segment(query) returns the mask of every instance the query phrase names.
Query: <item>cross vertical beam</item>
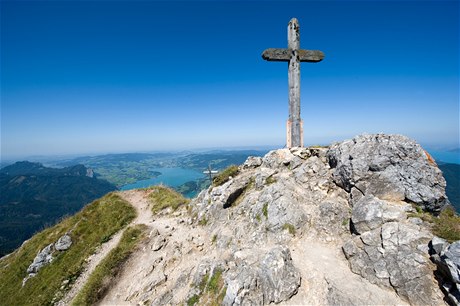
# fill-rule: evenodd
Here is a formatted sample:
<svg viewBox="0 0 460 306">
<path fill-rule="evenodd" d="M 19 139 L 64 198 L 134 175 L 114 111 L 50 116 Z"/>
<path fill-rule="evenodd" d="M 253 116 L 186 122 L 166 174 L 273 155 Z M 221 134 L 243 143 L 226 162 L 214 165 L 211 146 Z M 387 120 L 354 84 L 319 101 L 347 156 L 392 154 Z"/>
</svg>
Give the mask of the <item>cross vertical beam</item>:
<svg viewBox="0 0 460 306">
<path fill-rule="evenodd" d="M 296 18 L 292 18 L 288 25 L 288 49 L 268 48 L 262 54 L 262 58 L 268 61 L 281 61 L 288 62 L 288 74 L 289 96 L 289 115 L 287 123 L 287 147 L 303 147 L 303 123 L 300 114 L 300 62 L 320 62 L 324 57 L 324 53 L 317 50 L 300 50 L 300 41 L 299 24 Z"/>
<path fill-rule="evenodd" d="M 300 61 L 298 51 L 300 48 L 300 44 L 299 25 L 297 19 L 293 17 L 288 25 L 288 49 L 290 49 L 292 53 L 288 65 L 288 75 L 289 97 L 289 116 L 287 124 L 287 147 L 303 147 L 303 134 L 302 121 L 300 115 Z"/>
</svg>

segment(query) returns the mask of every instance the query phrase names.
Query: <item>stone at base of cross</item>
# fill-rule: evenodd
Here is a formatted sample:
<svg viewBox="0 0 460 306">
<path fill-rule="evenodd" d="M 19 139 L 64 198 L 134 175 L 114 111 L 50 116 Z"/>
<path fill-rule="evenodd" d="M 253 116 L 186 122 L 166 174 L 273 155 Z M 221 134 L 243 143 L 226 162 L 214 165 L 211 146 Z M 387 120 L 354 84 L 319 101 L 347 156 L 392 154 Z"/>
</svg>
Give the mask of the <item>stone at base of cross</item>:
<svg viewBox="0 0 460 306">
<path fill-rule="evenodd" d="M 286 123 L 287 137 L 286 136 L 287 142 L 286 147 L 289 148 L 295 147 L 298 145 L 293 144 L 291 134 L 292 136 L 292 126 L 293 122 L 292 121 L 288 119 Z M 304 147 L 304 135 L 303 124 L 303 120 L 300 120 L 300 147 Z"/>
</svg>

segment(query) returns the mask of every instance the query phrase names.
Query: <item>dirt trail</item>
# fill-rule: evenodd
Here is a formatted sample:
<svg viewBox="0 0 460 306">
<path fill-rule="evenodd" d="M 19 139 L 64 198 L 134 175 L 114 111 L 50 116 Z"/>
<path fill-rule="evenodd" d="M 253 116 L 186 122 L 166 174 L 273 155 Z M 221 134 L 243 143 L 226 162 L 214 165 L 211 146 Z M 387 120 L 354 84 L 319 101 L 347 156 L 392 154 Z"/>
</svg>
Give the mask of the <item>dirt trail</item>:
<svg viewBox="0 0 460 306">
<path fill-rule="evenodd" d="M 116 233 L 110 240 L 100 246 L 93 255 L 90 256 L 86 261 L 87 263 L 83 271 L 77 279 L 70 290 L 65 295 L 57 304 L 59 306 L 70 305 L 71 302 L 82 288 L 98 264 L 107 256 L 109 252 L 117 246 L 126 227 L 125 228 Z M 145 192 L 140 190 L 129 190 L 131 191 L 118 192 L 117 194 L 130 203 L 136 209 L 137 217 L 128 225 L 144 224 L 148 225 L 149 223 L 153 222 L 153 218 Z"/>
<path fill-rule="evenodd" d="M 347 262 L 341 250 L 340 246 L 333 243 L 321 243 L 312 239 L 302 239 L 292 244 L 290 249 L 294 265 L 300 270 L 302 277 L 302 282 L 297 295 L 287 302 L 279 304 L 282 305 L 319 305 L 323 303 L 325 298 L 332 298 L 329 303 L 336 304 L 337 300 L 333 301 L 333 297 L 338 297 L 343 301 L 348 300 L 350 304 L 373 305 L 407 305 L 397 295 L 393 290 L 385 289 L 370 283 L 358 275 L 351 273 Z"/>
<path fill-rule="evenodd" d="M 170 304 L 185 300 L 189 287 L 184 282 L 201 261 L 205 251 L 211 247 L 212 243 L 209 234 L 201 227 L 197 227 L 186 223 L 189 218 L 185 210 L 168 213 L 148 223 L 150 230 L 148 238 L 126 262 L 123 270 L 99 305 L 139 305 L 150 304 L 152 297 L 159 297 L 173 289 L 174 297 Z M 135 203 L 144 202 L 143 195 L 138 191 L 126 197 L 133 205 L 143 206 Z M 207 256 L 213 256 L 211 251 Z M 219 253 L 213 255 L 218 258 Z"/>
<path fill-rule="evenodd" d="M 204 258 L 214 260 L 226 257 L 225 251 L 216 248 L 212 241 L 212 234 L 204 227 L 187 223 L 190 218 L 185 210 L 153 217 L 147 198 L 148 192 L 141 190 L 133 190 L 118 193 L 122 198 L 128 201 L 136 208 L 138 215 L 131 224 L 144 224 L 148 226 L 148 237 L 131 256 L 99 305 L 131 305 L 164 304 L 162 296 L 167 304 L 177 304 L 184 301 L 190 289 L 186 284 Z M 314 238 L 304 238 L 289 242 L 293 263 L 301 272 L 302 280 L 299 292 L 288 301 L 279 305 L 320 305 L 327 301 L 335 305 L 337 300 L 348 301 L 352 304 L 381 305 L 406 305 L 392 290 L 384 289 L 370 283 L 359 276 L 351 273 L 346 260 L 338 244 L 317 242 Z M 123 232 L 119 232 L 94 255 L 90 259 L 87 268 L 60 305 L 67 305 L 79 291 L 95 267 L 117 244 Z"/>
</svg>

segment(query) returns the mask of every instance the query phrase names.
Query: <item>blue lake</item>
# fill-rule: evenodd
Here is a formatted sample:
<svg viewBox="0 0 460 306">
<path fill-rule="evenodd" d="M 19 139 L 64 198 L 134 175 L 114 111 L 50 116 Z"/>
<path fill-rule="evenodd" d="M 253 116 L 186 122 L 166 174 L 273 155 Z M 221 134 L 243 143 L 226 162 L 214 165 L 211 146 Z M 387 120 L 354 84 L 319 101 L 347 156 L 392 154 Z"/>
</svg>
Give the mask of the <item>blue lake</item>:
<svg viewBox="0 0 460 306">
<path fill-rule="evenodd" d="M 429 152 L 437 162 L 452 163 L 456 164 L 460 164 L 460 154 L 456 152 L 437 151 L 431 150 L 427 152 Z"/>
<path fill-rule="evenodd" d="M 187 182 L 196 180 L 204 177 L 204 174 L 198 171 L 192 169 L 176 168 L 156 168 L 150 170 L 154 171 L 161 172 L 161 175 L 155 178 L 145 180 L 141 180 L 134 183 L 125 185 L 120 188 L 122 190 L 128 190 L 140 188 L 146 188 L 151 186 L 156 185 L 162 184 L 171 187 L 176 187 L 181 185 Z M 192 193 L 184 195 L 189 197 L 193 197 L 197 194 Z"/>
</svg>

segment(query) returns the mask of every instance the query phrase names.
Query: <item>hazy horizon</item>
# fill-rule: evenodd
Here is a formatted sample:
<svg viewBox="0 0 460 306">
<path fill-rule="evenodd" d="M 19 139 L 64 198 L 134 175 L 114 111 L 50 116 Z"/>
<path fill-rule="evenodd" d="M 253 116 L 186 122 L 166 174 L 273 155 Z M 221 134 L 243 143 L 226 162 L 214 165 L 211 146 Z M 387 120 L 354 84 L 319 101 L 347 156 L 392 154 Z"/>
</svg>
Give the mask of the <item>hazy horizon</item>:
<svg viewBox="0 0 460 306">
<path fill-rule="evenodd" d="M 292 16 L 300 20 L 300 48 L 322 50 L 326 58 L 320 63 L 301 63 L 301 100 L 305 144 L 325 144 L 350 138 L 363 133 L 403 134 L 428 147 L 459 148 L 459 1 L 308 1 L 284 2 L 180 1 L 82 1 L 1 1 L 1 141 L 0 160 L 11 160 L 33 156 L 77 155 L 151 151 L 194 150 L 204 148 L 259 147 L 284 147 L 287 112 L 287 63 L 265 62 L 260 55 L 265 48 L 285 48 L 287 43 L 286 27 Z"/>
<path fill-rule="evenodd" d="M 88 151 L 64 153 L 50 154 L 23 155 L 13 156 L 10 158 L 4 158 L 0 159 L 0 163 L 11 163 L 19 161 L 44 161 L 48 160 L 53 161 L 61 159 L 71 159 L 81 157 L 86 157 L 123 154 L 149 154 L 164 153 L 168 154 L 191 153 L 206 153 L 214 151 L 243 151 L 247 150 L 262 151 L 285 148 L 285 145 L 261 145 L 257 146 L 240 146 L 218 147 L 203 147 L 175 149 L 131 150 L 107 151 L 94 152 Z M 460 147 L 440 145 L 429 145 L 421 143 L 422 147 L 428 151 L 453 153 L 457 153 Z M 326 143 L 317 143 L 305 144 L 305 146 L 322 145 L 329 145 L 337 141 Z M 352 137 L 342 139 L 342 140 L 351 139 Z"/>
</svg>

